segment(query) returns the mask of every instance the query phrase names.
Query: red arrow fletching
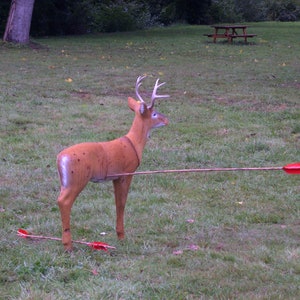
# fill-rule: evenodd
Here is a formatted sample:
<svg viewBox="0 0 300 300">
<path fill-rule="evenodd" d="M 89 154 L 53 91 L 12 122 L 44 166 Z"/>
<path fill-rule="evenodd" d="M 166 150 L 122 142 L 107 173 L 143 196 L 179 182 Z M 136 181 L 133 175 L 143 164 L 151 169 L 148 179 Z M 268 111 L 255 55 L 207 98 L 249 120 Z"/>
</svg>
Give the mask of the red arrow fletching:
<svg viewBox="0 0 300 300">
<path fill-rule="evenodd" d="M 22 229 L 18 229 L 18 236 L 25 238 L 26 238 L 30 235 L 29 234 L 26 230 Z"/>
<path fill-rule="evenodd" d="M 88 243 L 88 247 L 89 246 L 94 249 L 97 250 L 109 251 L 107 250 L 109 249 L 115 249 L 115 247 L 111 246 L 106 243 L 100 242 L 91 242 L 93 243 Z"/>
<path fill-rule="evenodd" d="M 283 169 L 286 173 L 291 174 L 300 174 L 300 162 L 296 163 L 289 164 L 283 167 Z"/>
</svg>

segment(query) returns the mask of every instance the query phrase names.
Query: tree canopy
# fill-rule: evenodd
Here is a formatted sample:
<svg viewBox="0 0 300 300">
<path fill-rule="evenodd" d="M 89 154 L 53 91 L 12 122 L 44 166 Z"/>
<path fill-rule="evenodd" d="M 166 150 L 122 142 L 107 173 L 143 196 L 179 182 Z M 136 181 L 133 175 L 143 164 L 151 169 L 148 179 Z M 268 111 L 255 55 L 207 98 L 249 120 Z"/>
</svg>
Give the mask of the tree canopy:
<svg viewBox="0 0 300 300">
<path fill-rule="evenodd" d="M 185 22 L 189 24 L 208 24 L 222 22 L 263 21 L 268 20 L 295 21 L 300 19 L 300 0 L 147 0 L 40 0 L 35 2 L 32 19 L 31 28 L 31 35 L 35 36 L 56 35 L 79 34 L 94 32 L 126 31 L 146 28 L 157 25 L 162 26 L 166 26 L 178 22 Z M 10 5 L 12 0 L 1 0 L 0 7 L 0 31 L 3 36 L 8 17 Z"/>
</svg>

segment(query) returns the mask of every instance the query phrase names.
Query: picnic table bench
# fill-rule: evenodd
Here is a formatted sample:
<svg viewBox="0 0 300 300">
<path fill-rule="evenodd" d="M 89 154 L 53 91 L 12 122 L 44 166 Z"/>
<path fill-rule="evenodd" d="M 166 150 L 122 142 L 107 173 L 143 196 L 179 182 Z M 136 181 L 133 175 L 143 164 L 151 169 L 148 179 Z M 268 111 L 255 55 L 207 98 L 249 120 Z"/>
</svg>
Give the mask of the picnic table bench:
<svg viewBox="0 0 300 300">
<path fill-rule="evenodd" d="M 244 38 L 245 43 L 246 43 L 248 38 L 252 38 L 258 35 L 254 34 L 248 34 L 247 31 L 247 25 L 213 25 L 210 27 L 214 28 L 214 33 L 206 34 L 203 35 L 208 37 L 213 38 L 213 42 L 216 43 L 216 39 L 219 38 L 226 38 L 230 44 L 231 42 L 232 44 L 233 39 L 238 38 Z M 224 30 L 224 31 L 220 33 L 219 29 L 220 30 Z"/>
</svg>

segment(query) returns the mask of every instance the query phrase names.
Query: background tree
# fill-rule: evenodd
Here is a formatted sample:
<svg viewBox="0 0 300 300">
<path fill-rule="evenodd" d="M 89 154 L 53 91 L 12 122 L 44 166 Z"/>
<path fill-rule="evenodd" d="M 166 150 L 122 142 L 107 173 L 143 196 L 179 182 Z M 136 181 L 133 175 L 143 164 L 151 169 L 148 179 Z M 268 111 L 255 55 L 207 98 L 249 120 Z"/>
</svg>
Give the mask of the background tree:
<svg viewBox="0 0 300 300">
<path fill-rule="evenodd" d="M 300 1 L 298 0 L 265 0 L 266 5 L 265 14 L 266 12 L 267 19 L 271 20 L 290 21 L 296 21 L 300 14 Z"/>
<path fill-rule="evenodd" d="M 29 36 L 31 23 L 32 15 L 34 4 L 34 0 L 12 0 L 11 3 L 10 10 L 3 39 L 4 41 L 20 43 L 25 44 L 29 43 Z"/>
<path fill-rule="evenodd" d="M 176 5 L 177 14 L 180 18 L 180 19 L 184 20 L 190 24 L 206 24 L 208 23 L 210 18 L 209 15 L 209 9 L 211 5 L 212 0 L 177 0 L 176 3 L 175 1 Z"/>
<path fill-rule="evenodd" d="M 236 3 L 237 5 L 238 0 L 214 0 L 210 10 L 210 13 L 214 23 L 231 23 L 242 22 L 243 20 L 242 14 L 238 11 L 237 7 Z"/>
<path fill-rule="evenodd" d="M 41 0 L 37 1 L 31 0 L 0 0 L 0 35 L 4 32 L 6 23 L 5 40 L 27 43 L 29 39 L 30 20 L 34 2 L 31 26 L 31 36 L 82 34 L 96 32 L 126 31 L 142 29 L 154 26 L 166 26 L 178 22 L 185 22 L 191 24 L 232 23 L 274 20 L 285 21 L 291 21 L 300 20 L 300 0 Z M 14 7 L 14 14 L 9 10 L 9 6 Z M 23 33 L 22 39 L 15 33 Z M 22 9 L 17 11 L 18 6 Z M 8 19 L 9 11 L 11 12 Z"/>
<path fill-rule="evenodd" d="M 90 32 L 92 22 L 94 22 L 93 17 L 97 1 L 87 0 L 40 0 L 35 2 L 33 13 L 31 34 L 34 36 L 42 36 L 49 35 L 53 36 L 75 34 L 82 34 Z"/>
<path fill-rule="evenodd" d="M 216 23 L 221 22 L 236 22 L 267 21 L 295 21 L 300 19 L 300 0 L 212 0 L 212 5 L 210 10 L 210 14 L 212 18 Z"/>
</svg>

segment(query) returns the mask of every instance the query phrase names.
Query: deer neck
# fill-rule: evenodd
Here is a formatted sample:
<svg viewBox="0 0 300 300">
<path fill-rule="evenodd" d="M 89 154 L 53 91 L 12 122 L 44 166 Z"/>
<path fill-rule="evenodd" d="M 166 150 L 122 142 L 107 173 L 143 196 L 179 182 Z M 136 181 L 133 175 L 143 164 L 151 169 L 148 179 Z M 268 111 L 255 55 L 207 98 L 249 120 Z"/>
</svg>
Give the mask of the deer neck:
<svg viewBox="0 0 300 300">
<path fill-rule="evenodd" d="M 133 145 L 140 161 L 141 161 L 142 157 L 142 153 L 147 141 L 147 140 L 149 129 L 145 124 L 136 118 L 135 119 L 129 131 L 125 137 L 129 138 Z"/>
</svg>

